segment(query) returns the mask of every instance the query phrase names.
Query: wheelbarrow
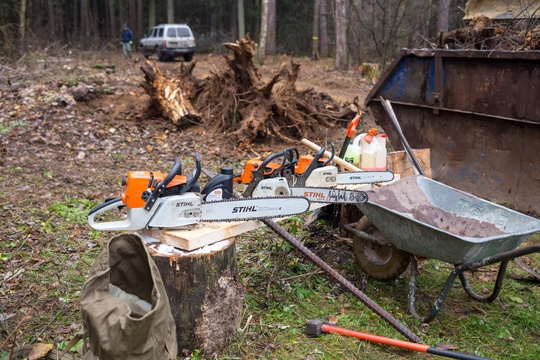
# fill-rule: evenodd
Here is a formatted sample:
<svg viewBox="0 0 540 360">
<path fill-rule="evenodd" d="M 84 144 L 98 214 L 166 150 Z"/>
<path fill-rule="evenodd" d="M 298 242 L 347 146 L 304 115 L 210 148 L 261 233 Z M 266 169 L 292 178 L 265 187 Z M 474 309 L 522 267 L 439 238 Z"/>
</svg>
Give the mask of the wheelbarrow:
<svg viewBox="0 0 540 360">
<path fill-rule="evenodd" d="M 517 248 L 531 235 L 540 231 L 540 220 L 531 217 L 456 189 L 421 175 L 414 175 L 368 192 L 369 201 L 358 205 L 364 216 L 361 220 L 354 224 L 345 225 L 345 229 L 353 234 L 353 247 L 358 262 L 362 268 L 370 277 L 380 280 L 392 280 L 397 278 L 410 266 L 411 272 L 409 284 L 409 312 L 416 318 L 425 323 L 432 321 L 437 316 L 457 276 L 465 292 L 476 301 L 493 302 L 499 294 L 509 261 L 518 257 L 540 251 L 540 244 Z M 453 264 L 454 268 L 451 272 L 439 296 L 426 316 L 419 316 L 416 311 L 416 291 L 417 261 L 419 257 L 430 258 Z M 500 262 L 499 269 L 492 293 L 488 296 L 479 296 L 470 288 L 464 272 Z"/>
</svg>

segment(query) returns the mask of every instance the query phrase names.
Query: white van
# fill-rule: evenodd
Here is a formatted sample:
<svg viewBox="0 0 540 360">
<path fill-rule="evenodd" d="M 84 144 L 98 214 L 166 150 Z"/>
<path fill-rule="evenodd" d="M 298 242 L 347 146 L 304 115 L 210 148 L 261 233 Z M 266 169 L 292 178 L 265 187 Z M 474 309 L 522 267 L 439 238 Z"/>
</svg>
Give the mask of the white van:
<svg viewBox="0 0 540 360">
<path fill-rule="evenodd" d="M 139 53 L 146 58 L 152 54 L 157 61 L 174 60 L 174 58 L 182 56 L 185 61 L 191 61 L 196 48 L 196 43 L 192 32 L 189 26 L 185 24 L 161 24 L 152 28 L 139 42 Z"/>
</svg>

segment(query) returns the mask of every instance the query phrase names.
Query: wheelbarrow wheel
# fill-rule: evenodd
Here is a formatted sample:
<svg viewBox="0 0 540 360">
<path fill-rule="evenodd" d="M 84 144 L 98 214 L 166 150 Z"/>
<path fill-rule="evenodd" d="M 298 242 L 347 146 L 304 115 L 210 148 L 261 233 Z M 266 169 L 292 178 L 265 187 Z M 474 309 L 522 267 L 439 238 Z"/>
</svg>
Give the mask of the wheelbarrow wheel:
<svg viewBox="0 0 540 360">
<path fill-rule="evenodd" d="M 396 280 L 406 269 L 410 262 L 409 253 L 399 249 L 389 242 L 386 238 L 371 222 L 368 218 L 364 216 L 356 223 L 356 229 L 362 231 L 387 243 L 386 245 L 381 245 L 369 240 L 360 238 L 359 236 L 353 236 L 353 250 L 358 263 L 361 269 L 372 278 L 378 280 Z"/>
</svg>

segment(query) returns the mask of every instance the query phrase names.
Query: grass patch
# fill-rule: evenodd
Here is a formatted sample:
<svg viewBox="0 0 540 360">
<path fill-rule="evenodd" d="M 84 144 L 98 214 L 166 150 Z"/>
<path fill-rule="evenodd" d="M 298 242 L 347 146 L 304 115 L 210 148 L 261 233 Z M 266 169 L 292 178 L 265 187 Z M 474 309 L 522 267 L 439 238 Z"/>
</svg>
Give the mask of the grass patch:
<svg viewBox="0 0 540 360">
<path fill-rule="evenodd" d="M 238 262 L 241 278 L 247 290 L 242 315 L 235 340 L 214 358 L 219 359 L 391 359 L 427 359 L 426 355 L 388 346 L 379 345 L 337 335 L 326 334 L 317 338 L 307 337 L 304 324 L 313 319 L 335 320 L 340 327 L 402 340 L 407 340 L 352 295 L 344 291 L 286 242 L 265 227 L 237 238 Z M 12 296 L 1 312 L 5 329 L 13 329 L 21 325 L 14 343 L 22 344 L 40 341 L 59 344 L 69 341 L 82 325 L 79 303 L 80 289 L 95 258 L 112 235 L 108 232 L 91 231 L 85 222 L 88 211 L 98 203 L 94 201 L 67 199 L 43 208 L 32 208 L 24 217 L 3 219 L 6 227 L 11 226 L 0 246 L 0 268 L 4 276 L 1 291 Z M 363 292 L 431 346 L 443 344 L 460 352 L 496 359 L 536 359 L 540 351 L 537 339 L 540 335 L 539 282 L 514 263 L 510 262 L 500 296 L 491 304 L 471 300 L 456 282 L 438 315 L 430 324 L 422 324 L 409 314 L 407 297 L 409 284 L 408 271 L 395 281 L 385 282 L 370 280 Z M 321 257 L 327 256 L 332 266 L 360 288 L 359 269 L 352 257 L 350 245 L 336 237 L 336 232 L 322 222 L 306 227 L 301 216 L 279 223 Z M 417 282 L 417 311 L 422 315 L 428 311 L 438 296 L 453 266 L 436 260 L 420 261 Z M 483 296 L 492 289 L 498 266 L 490 266 L 467 274 L 472 289 Z M 532 266 L 540 263 L 540 255 L 534 254 L 523 259 Z M 528 244 L 540 241 L 540 235 L 529 238 Z M 348 261 L 335 259 L 348 251 Z M 338 240 L 342 246 L 333 254 Z M 10 213 L 15 208 L 9 207 L 3 210 Z M 198 354 L 192 359 L 205 358 Z M 7 354 L 0 352 L 0 359 Z"/>
<path fill-rule="evenodd" d="M 427 355 L 393 347 L 378 345 L 336 335 L 326 334 L 318 338 L 310 338 L 305 333 L 305 323 L 312 319 L 337 320 L 337 326 L 402 340 L 407 340 L 354 297 L 337 286 L 269 230 L 260 230 L 257 235 L 244 238 L 237 243 L 239 250 L 239 270 L 248 290 L 244 306 L 244 313 L 238 332 L 237 340 L 226 349 L 219 358 L 266 359 L 324 359 L 351 358 L 374 359 L 425 359 Z M 385 282 L 370 280 L 364 293 L 423 339 L 430 346 L 444 345 L 463 353 L 498 359 L 536 359 L 540 350 L 537 340 L 539 334 L 540 314 L 538 310 L 539 284 L 515 264 L 511 262 L 499 297 L 492 303 L 483 303 L 471 299 L 456 281 L 437 317 L 430 324 L 422 324 L 408 313 L 407 302 L 409 282 L 408 271 L 395 281 Z M 435 260 L 426 260 L 420 263 L 420 273 L 417 278 L 417 309 L 421 316 L 427 313 L 440 293 L 453 265 Z M 491 293 L 498 265 L 485 268 L 467 274 L 470 285 L 477 293 L 484 295 Z M 346 276 L 352 276 L 360 269 L 353 263 L 333 265 Z M 307 237 L 306 228 L 299 228 L 297 219 L 283 225 L 299 235 Z M 535 254 L 529 259 L 536 264 L 540 264 L 540 256 Z"/>
</svg>

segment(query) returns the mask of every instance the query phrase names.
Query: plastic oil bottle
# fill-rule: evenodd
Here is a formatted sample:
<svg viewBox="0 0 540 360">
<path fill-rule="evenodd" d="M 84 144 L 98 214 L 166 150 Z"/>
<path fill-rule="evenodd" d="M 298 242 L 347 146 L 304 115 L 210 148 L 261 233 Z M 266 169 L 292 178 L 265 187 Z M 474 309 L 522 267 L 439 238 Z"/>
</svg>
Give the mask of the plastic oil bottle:
<svg viewBox="0 0 540 360">
<path fill-rule="evenodd" d="M 360 150 L 354 145 L 353 141 L 349 141 L 349 144 L 345 153 L 344 158 L 345 161 L 354 165 L 354 166 L 358 166 L 360 161 Z"/>
<path fill-rule="evenodd" d="M 386 170 L 387 166 L 387 153 L 386 142 L 387 138 L 386 134 L 379 134 L 373 139 L 376 143 L 376 149 L 375 166 L 375 170 Z"/>
<path fill-rule="evenodd" d="M 376 166 L 376 156 L 378 148 L 378 143 L 375 139 L 374 141 L 377 131 L 375 128 L 371 128 L 365 136 L 363 136 L 360 142 L 361 144 L 361 153 L 360 168 L 363 170 L 375 170 Z"/>
</svg>

